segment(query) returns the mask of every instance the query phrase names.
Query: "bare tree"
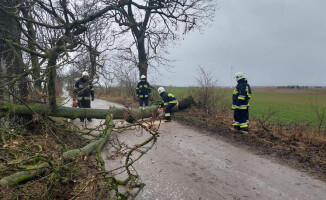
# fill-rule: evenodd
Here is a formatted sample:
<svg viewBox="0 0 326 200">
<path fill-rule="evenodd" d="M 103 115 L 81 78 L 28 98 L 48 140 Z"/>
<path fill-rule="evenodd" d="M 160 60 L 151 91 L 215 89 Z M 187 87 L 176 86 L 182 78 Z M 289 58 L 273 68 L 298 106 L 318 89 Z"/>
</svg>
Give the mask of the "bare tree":
<svg viewBox="0 0 326 200">
<path fill-rule="evenodd" d="M 212 18 L 214 12 L 215 6 L 214 0 L 150 0 L 146 1 L 126 0 L 119 0 L 120 8 L 114 11 L 115 13 L 115 20 L 123 29 L 123 31 L 131 31 L 135 42 L 126 49 L 130 50 L 132 45 L 135 45 L 137 52 L 137 65 L 140 75 L 147 75 L 149 59 L 161 59 L 165 56 L 156 56 L 162 51 L 164 52 L 168 43 L 177 38 L 179 34 L 185 34 L 195 28 L 199 28 Z M 158 64 L 163 64 L 159 60 Z"/>
<path fill-rule="evenodd" d="M 213 75 L 212 71 L 208 70 L 203 67 L 199 66 L 197 70 L 197 74 L 196 79 L 199 87 L 195 90 L 196 94 L 197 97 L 198 95 L 200 105 L 206 109 L 207 115 L 215 106 L 215 101 L 217 101 L 216 94 L 217 83 L 218 81 Z"/>
<path fill-rule="evenodd" d="M 33 117 L 28 124 L 36 122 L 45 122 L 44 127 L 54 126 L 39 133 L 52 135 L 58 143 L 55 147 L 62 146 L 57 156 L 52 149 L 50 154 L 42 152 L 42 145 L 37 144 L 33 141 L 29 143 L 17 136 L 26 126 L 20 126 L 18 130 L 2 130 L 1 143 L 7 151 L 8 158 L 1 159 L 1 165 L 6 167 L 7 172 L 1 176 L 0 185 L 7 186 L 13 183 L 17 185 L 21 182 L 26 182 L 33 178 L 42 177 L 46 186 L 46 191 L 42 197 L 47 198 L 48 188 L 52 188 L 52 184 L 48 185 L 47 177 L 59 176 L 57 172 L 63 167 L 68 169 L 73 161 L 78 161 L 77 157 L 69 161 L 65 158 L 74 158 L 81 153 L 87 155 L 98 151 L 98 162 L 96 174 L 92 180 L 102 177 L 107 183 L 99 193 L 106 192 L 112 190 L 116 191 L 116 198 L 134 197 L 144 186 L 137 174 L 133 174 L 133 163 L 145 154 L 134 157 L 135 153 L 141 150 L 146 153 L 154 144 L 158 135 L 157 129 L 152 125 L 143 127 L 140 121 L 137 125 L 151 133 L 151 137 L 144 142 L 130 149 L 126 155 L 126 161 L 124 167 L 128 174 L 128 178 L 124 180 L 117 180 L 105 171 L 103 159 L 99 153 L 104 145 L 110 138 L 114 126 L 112 117 L 124 119 L 130 122 L 134 122 L 148 116 L 152 116 L 155 107 L 142 111 L 138 110 L 118 109 L 103 110 L 99 109 L 90 109 L 85 113 L 85 109 L 80 109 L 56 106 L 56 95 L 58 91 L 57 84 L 62 82 L 60 72 L 68 69 L 66 65 L 74 62 L 76 58 L 72 56 L 76 51 L 85 47 L 90 55 L 91 67 L 95 68 L 101 64 L 98 59 L 98 52 L 100 52 L 100 39 L 90 36 L 88 41 L 82 37 L 89 27 L 89 23 L 103 16 L 110 10 L 116 10 L 121 9 L 113 1 L 103 2 L 96 0 L 90 1 L 89 6 L 96 8 L 91 12 L 80 12 L 87 9 L 82 7 L 80 0 L 24 0 L 20 1 L 8 0 L 4 3 L 0 3 L 0 18 L 7 20 L 0 26 L 1 32 L 1 54 L 6 56 L 1 58 L 1 69 L 7 70 L 12 67 L 6 74 L 6 82 L 1 82 L 1 90 L 8 93 L 13 97 L 21 100 L 25 105 L 20 105 L 0 102 L 0 119 L 8 113 Z M 81 117 L 87 114 L 97 118 L 105 119 L 104 130 L 100 130 L 103 125 L 91 130 L 99 130 L 103 131 L 98 137 L 94 136 L 95 141 L 74 149 L 68 150 L 66 145 L 57 133 L 62 131 L 66 133 L 67 129 L 58 130 L 58 124 L 42 116 L 53 116 L 69 118 Z M 27 104 L 24 99 L 26 90 L 18 85 L 27 77 L 34 81 L 34 86 L 47 90 L 49 105 L 41 104 Z M 26 161 L 35 168 L 21 171 L 7 161 Z M 19 143 L 19 148 L 12 149 L 7 146 L 6 138 L 22 139 L 25 143 Z M 128 191 L 124 194 L 118 190 L 118 185 L 127 185 L 130 190 L 137 189 L 135 195 Z M 79 198 L 74 189 L 70 192 L 75 196 L 71 198 Z M 82 130 L 72 132 L 80 134 Z M 23 98 L 16 98 L 17 93 Z M 145 145 L 153 143 L 149 148 Z M 39 148 L 34 152 L 34 146 Z M 30 187 L 25 187 L 26 191 Z M 51 173 L 44 176 L 47 172 Z"/>
<path fill-rule="evenodd" d="M 20 30 L 28 40 L 30 45 L 27 46 L 19 42 L 20 37 L 16 37 L 19 41 L 7 37 L 4 42 L 12 47 L 26 52 L 32 55 L 44 59 L 46 64 L 46 69 L 45 73 L 47 82 L 48 100 L 51 108 L 56 108 L 56 87 L 55 83 L 57 74 L 57 70 L 60 65 L 59 61 L 69 60 L 69 52 L 75 51 L 80 46 L 84 44 L 84 43 L 79 36 L 85 32 L 86 30 L 85 24 L 95 20 L 102 16 L 110 10 L 117 9 L 116 5 L 111 3 L 107 4 L 103 4 L 99 1 L 94 1 L 87 6 L 93 6 L 99 8 L 91 13 L 84 13 L 80 14 L 76 11 L 81 9 L 78 1 L 59 0 L 55 1 L 50 0 L 46 2 L 39 0 L 25 0 L 12 9 L 23 7 L 22 10 L 28 10 L 31 12 L 22 12 L 26 14 L 20 15 L 19 13 L 6 10 L 2 7 L 1 9 L 7 17 L 11 17 L 15 21 L 19 22 Z M 37 26 L 37 31 L 40 35 L 36 42 L 35 36 L 31 33 L 31 26 L 33 25 Z M 32 74 L 33 76 L 33 73 L 28 73 L 25 75 Z"/>
<path fill-rule="evenodd" d="M 35 52 L 37 51 L 37 48 L 35 43 L 37 40 L 36 32 L 34 24 L 30 21 L 31 20 L 33 20 L 30 9 L 26 9 L 29 7 L 26 5 L 20 7 L 20 10 L 24 18 L 29 19 L 29 21 L 26 21 L 26 24 L 25 24 L 27 32 L 29 37 L 26 38 L 28 46 L 28 48 Z M 34 86 L 39 90 L 43 89 L 42 88 L 41 69 L 38 56 L 32 53 L 29 53 L 31 64 L 31 72 L 32 78 L 34 81 Z"/>
<path fill-rule="evenodd" d="M 115 36 L 111 34 L 111 24 L 110 20 L 97 19 L 85 24 L 86 30 L 81 38 L 84 42 L 83 47 L 79 52 L 83 54 L 87 54 L 88 68 L 87 70 L 90 72 L 90 79 L 96 78 L 98 69 L 100 68 L 104 68 L 105 62 L 108 59 L 105 57 L 108 57 L 107 52 L 111 50 L 111 48 L 114 44 Z M 85 0 L 83 3 L 83 10 L 79 11 L 80 13 L 87 14 L 93 13 L 97 11 L 99 6 L 89 6 L 90 2 Z M 108 16 L 109 18 L 112 16 Z"/>
<path fill-rule="evenodd" d="M 116 70 L 115 72 L 115 76 L 120 86 L 126 90 L 127 95 L 133 97 L 134 100 L 136 100 L 135 86 L 137 85 L 138 79 L 137 75 L 136 74 L 135 69 L 130 68 L 121 66 L 120 69 Z"/>
</svg>

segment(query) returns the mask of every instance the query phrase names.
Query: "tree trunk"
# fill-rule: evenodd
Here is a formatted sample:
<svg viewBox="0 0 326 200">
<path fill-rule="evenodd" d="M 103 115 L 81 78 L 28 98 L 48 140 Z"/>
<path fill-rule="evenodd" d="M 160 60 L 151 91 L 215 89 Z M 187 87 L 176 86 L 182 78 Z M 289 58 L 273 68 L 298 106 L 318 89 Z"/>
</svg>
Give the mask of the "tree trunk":
<svg viewBox="0 0 326 200">
<path fill-rule="evenodd" d="M 13 104 L 6 102 L 0 101 L 0 118 L 4 116 L 8 113 L 13 114 L 25 115 L 29 115 L 40 114 L 48 116 L 70 118 L 70 119 L 83 118 L 87 118 L 106 119 L 106 116 L 112 114 L 114 119 L 124 119 L 130 122 L 134 119 L 138 120 L 143 118 L 152 117 L 153 113 L 157 108 L 157 106 L 151 106 L 143 110 L 136 109 L 116 108 L 104 109 L 82 108 L 66 107 L 60 106 L 52 110 L 45 104 L 33 103 L 35 104 L 23 105 Z M 174 111 L 183 110 L 192 106 L 193 104 L 193 97 L 188 97 L 181 100 L 180 99 L 178 105 L 172 110 Z"/>
<path fill-rule="evenodd" d="M 96 60 L 97 54 L 96 52 L 98 51 L 91 49 L 89 49 L 90 63 L 90 80 L 93 80 L 96 73 Z"/>
<path fill-rule="evenodd" d="M 147 78 L 148 64 L 148 60 L 145 48 L 144 38 L 142 37 L 138 39 L 138 47 L 137 45 L 138 51 L 138 56 L 139 62 L 137 68 L 138 66 L 139 72 L 139 78 L 141 75 L 145 75 Z"/>
<path fill-rule="evenodd" d="M 194 104 L 194 100 L 192 96 L 189 96 L 185 98 L 178 101 L 178 106 L 176 106 L 171 110 L 174 112 L 176 112 L 180 110 L 184 110 L 189 108 Z"/>
<path fill-rule="evenodd" d="M 57 108 L 56 99 L 56 83 L 55 85 L 56 79 L 56 74 L 57 76 L 56 68 L 56 64 L 58 56 L 58 53 L 54 52 L 53 52 L 51 53 L 50 53 L 49 57 L 47 71 L 48 69 L 48 85 L 47 83 L 48 89 L 48 99 L 49 105 L 51 110 L 55 110 L 56 106 Z"/>
<path fill-rule="evenodd" d="M 42 81 L 40 78 L 40 69 L 38 56 L 35 55 L 31 53 L 30 55 L 31 59 L 32 69 L 33 69 L 32 73 L 34 81 L 34 87 L 38 89 L 40 92 L 42 89 L 42 85 L 41 87 Z M 37 52 L 35 44 L 36 40 L 36 32 L 33 23 L 27 21 L 26 24 L 26 25 L 28 32 L 29 37 L 28 40 L 28 48 L 35 52 Z M 22 12 L 24 17 L 32 20 L 32 18 L 26 9 L 22 8 L 24 9 L 21 9 Z"/>
<path fill-rule="evenodd" d="M 28 93 L 27 90 L 27 79 L 24 77 L 12 84 L 9 83 L 12 81 L 24 72 L 24 68 L 21 51 L 16 49 L 8 44 L 4 39 L 10 40 L 16 43 L 20 44 L 20 37 L 21 33 L 19 25 L 16 20 L 16 19 L 8 15 L 0 9 L 0 74 L 0 100 L 4 100 L 16 103 L 21 103 L 21 101 L 26 101 Z M 18 12 L 16 8 L 11 9 L 11 7 L 17 6 L 20 1 L 16 0 L 8 0 L 6 1 L 1 1 L 0 5 L 3 9 L 7 9 L 7 12 Z"/>
<path fill-rule="evenodd" d="M 132 109 L 131 110 L 125 109 L 114 108 L 106 109 L 79 108 L 70 107 L 66 107 L 60 106 L 53 109 L 49 108 L 49 106 L 45 104 L 40 104 L 38 103 L 26 105 L 11 104 L 6 102 L 0 102 L 0 117 L 4 117 L 7 113 L 14 114 L 25 115 L 29 115 L 40 114 L 48 116 L 70 118 L 70 119 L 83 118 L 88 118 L 105 119 L 107 115 L 112 114 L 114 119 L 125 119 L 128 121 L 132 121 L 134 117 L 135 119 L 139 119 L 152 116 L 152 112 L 156 110 L 157 106 L 152 106 L 145 109 L 146 110 Z"/>
</svg>

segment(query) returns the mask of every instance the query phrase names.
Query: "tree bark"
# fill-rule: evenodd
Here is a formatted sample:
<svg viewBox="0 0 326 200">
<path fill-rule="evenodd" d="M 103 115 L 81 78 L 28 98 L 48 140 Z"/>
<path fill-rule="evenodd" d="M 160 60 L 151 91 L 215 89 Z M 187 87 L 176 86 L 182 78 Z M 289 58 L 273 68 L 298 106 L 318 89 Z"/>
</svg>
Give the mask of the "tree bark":
<svg viewBox="0 0 326 200">
<path fill-rule="evenodd" d="M 139 62 L 137 68 L 138 66 L 139 72 L 139 78 L 141 75 L 145 75 L 147 78 L 148 65 L 148 61 L 147 54 L 145 48 L 145 44 L 143 36 L 140 36 L 140 38 L 137 38 L 138 46 L 137 45 L 138 51 L 138 56 Z"/>
<path fill-rule="evenodd" d="M 61 117 L 73 119 L 80 118 L 86 118 L 105 119 L 108 114 L 113 114 L 113 119 L 125 119 L 128 121 L 132 121 L 132 118 L 140 119 L 152 116 L 153 111 L 158 107 L 154 106 L 149 107 L 144 110 L 134 109 L 122 109 L 118 108 L 102 109 L 82 108 L 66 107 L 60 106 L 52 109 L 45 104 L 40 104 L 38 103 L 26 105 L 11 104 L 6 102 L 0 102 L 0 117 L 4 117 L 7 113 L 11 114 L 26 115 L 31 115 L 38 114 L 55 117 Z"/>
<path fill-rule="evenodd" d="M 153 111 L 156 111 L 157 106 L 151 106 L 143 110 L 136 109 L 116 108 L 104 109 L 82 108 L 67 107 L 59 106 L 54 108 L 56 109 L 51 110 L 48 105 L 44 104 L 37 103 L 26 105 L 22 105 L 7 103 L 9 102 L 0 101 L 0 118 L 4 116 L 8 113 L 10 114 L 27 115 L 41 114 L 47 116 L 68 118 L 72 119 L 81 118 L 85 118 L 106 119 L 106 115 L 113 115 L 113 119 L 124 119 L 130 122 L 134 119 L 138 120 L 139 119 L 150 117 L 153 115 Z M 193 97 L 188 97 L 181 100 L 180 99 L 178 105 L 172 110 L 176 112 L 176 111 L 183 110 L 190 107 L 193 103 Z"/>
<path fill-rule="evenodd" d="M 55 110 L 56 106 L 57 108 L 56 99 L 56 74 L 57 76 L 56 68 L 56 64 L 58 57 L 58 53 L 54 51 L 49 54 L 48 67 L 48 85 L 47 83 L 48 91 L 48 99 L 49 105 L 51 110 Z"/>
<path fill-rule="evenodd" d="M 98 52 L 94 49 L 90 48 L 89 50 L 90 62 L 90 80 L 93 80 L 96 73 L 96 68 L 97 62 L 96 64 L 96 59 L 98 55 Z"/>
<path fill-rule="evenodd" d="M 34 87 L 41 91 L 42 89 L 42 85 L 41 87 L 42 81 L 41 79 L 40 81 L 40 69 L 38 56 L 31 53 L 30 53 L 32 68 L 33 69 L 32 73 L 34 81 Z M 28 35 L 29 35 L 28 40 L 28 48 L 32 50 L 33 52 L 37 52 L 35 42 L 36 44 L 36 31 L 32 22 L 27 21 L 26 24 Z M 28 12 L 25 8 L 22 8 L 21 10 L 25 18 L 33 20 L 32 19 L 32 18 Z"/>
<path fill-rule="evenodd" d="M 21 74 L 24 73 L 24 68 L 21 51 L 16 49 L 4 40 L 9 40 L 19 44 L 20 40 L 21 33 L 19 25 L 15 18 L 5 13 L 4 11 L 0 10 L 0 74 L 0 100 L 5 100 L 11 102 L 17 103 L 21 103 L 21 101 L 26 101 L 28 93 L 27 86 L 27 79 L 24 77 L 20 79 L 13 84 L 9 83 L 16 78 Z M 15 13 L 19 11 L 14 7 L 18 5 L 20 1 L 16 0 L 8 0 L 0 2 L 0 6 L 8 12 Z"/>
<path fill-rule="evenodd" d="M 174 112 L 181 111 L 179 110 L 184 110 L 189 108 L 194 104 L 194 100 L 192 96 L 189 96 L 185 98 L 178 101 L 178 106 L 176 106 L 171 110 Z"/>
</svg>

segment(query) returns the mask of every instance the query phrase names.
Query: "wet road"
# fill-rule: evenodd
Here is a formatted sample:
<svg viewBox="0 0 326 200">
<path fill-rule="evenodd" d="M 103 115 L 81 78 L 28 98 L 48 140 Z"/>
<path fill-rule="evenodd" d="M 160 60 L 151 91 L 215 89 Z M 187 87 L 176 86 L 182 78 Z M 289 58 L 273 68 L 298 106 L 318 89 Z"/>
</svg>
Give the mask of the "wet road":
<svg viewBox="0 0 326 200">
<path fill-rule="evenodd" d="M 160 130 L 161 134 L 156 145 L 134 165 L 146 185 L 142 192 L 137 196 L 137 199 L 182 200 L 226 199 L 235 200 L 245 199 L 256 200 L 268 199 L 273 200 L 287 199 L 294 200 L 326 200 L 326 183 L 313 178 L 306 174 L 273 161 L 260 156 L 255 155 L 245 150 L 223 141 L 203 131 L 194 130 L 190 127 L 182 125 L 176 122 L 171 123 L 162 123 Z M 120 141 L 132 146 L 143 141 L 150 136 L 147 132 L 142 133 L 138 130 L 129 130 L 117 135 Z M 107 170 L 109 170 L 121 165 L 124 161 L 121 157 L 113 159 L 109 152 L 110 144 L 103 148 L 102 155 L 105 160 Z M 96 99 L 92 104 L 92 108 L 109 108 L 110 105 L 118 105 L 101 100 Z M 93 120 L 92 125 L 99 124 L 99 120 Z M 121 174 L 117 176 L 122 179 L 126 174 Z"/>
<path fill-rule="evenodd" d="M 276 200 L 284 199 L 313 200 L 326 200 L 326 184 L 305 174 L 278 163 L 253 154 L 235 146 L 224 142 L 204 132 L 199 132 L 176 122 L 162 124 L 160 130 L 162 134 L 158 141 L 157 146 L 148 152 L 135 166 L 142 179 L 147 185 L 136 199 L 182 199 L 187 200 L 192 199 L 196 200 L 211 199 L 234 199 L 238 200 L 242 199 L 259 200 L 265 199 Z M 119 135 L 120 140 L 130 145 L 138 143 L 150 136 L 146 133 L 142 134 L 134 129 L 123 133 Z M 106 160 L 107 169 L 112 169 L 121 163 L 117 160 Z M 104 150 L 103 155 L 107 153 Z"/>
</svg>

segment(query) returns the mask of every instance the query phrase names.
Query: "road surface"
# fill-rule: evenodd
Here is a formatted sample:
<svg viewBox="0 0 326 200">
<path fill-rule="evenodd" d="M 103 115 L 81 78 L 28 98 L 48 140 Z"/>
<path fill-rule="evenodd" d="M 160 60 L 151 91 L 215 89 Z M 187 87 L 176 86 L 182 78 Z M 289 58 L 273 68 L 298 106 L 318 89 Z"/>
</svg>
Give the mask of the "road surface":
<svg viewBox="0 0 326 200">
<path fill-rule="evenodd" d="M 251 153 L 246 150 L 220 140 L 216 137 L 209 134 L 204 131 L 199 131 L 172 121 L 174 122 L 161 124 L 160 130 L 161 134 L 156 145 L 134 165 L 146 186 L 136 199 L 161 200 L 202 200 L 206 199 L 213 200 L 223 199 L 238 200 L 242 199 L 259 200 L 297 200 L 326 200 L 326 183 L 316 179 L 304 173 L 280 164 L 277 162 Z M 117 135 L 120 141 L 132 146 L 143 141 L 150 136 L 148 133 L 137 130 L 129 130 Z M 118 158 L 113 158 L 110 154 L 110 144 L 107 144 L 101 153 L 104 159 L 108 170 L 112 169 L 124 163 L 124 159 Z M 107 108 L 111 105 L 120 106 L 106 101 L 96 99 L 92 104 L 92 108 Z M 91 124 L 97 125 L 99 120 L 94 120 Z M 122 178 L 124 174 L 119 175 Z"/>
</svg>

